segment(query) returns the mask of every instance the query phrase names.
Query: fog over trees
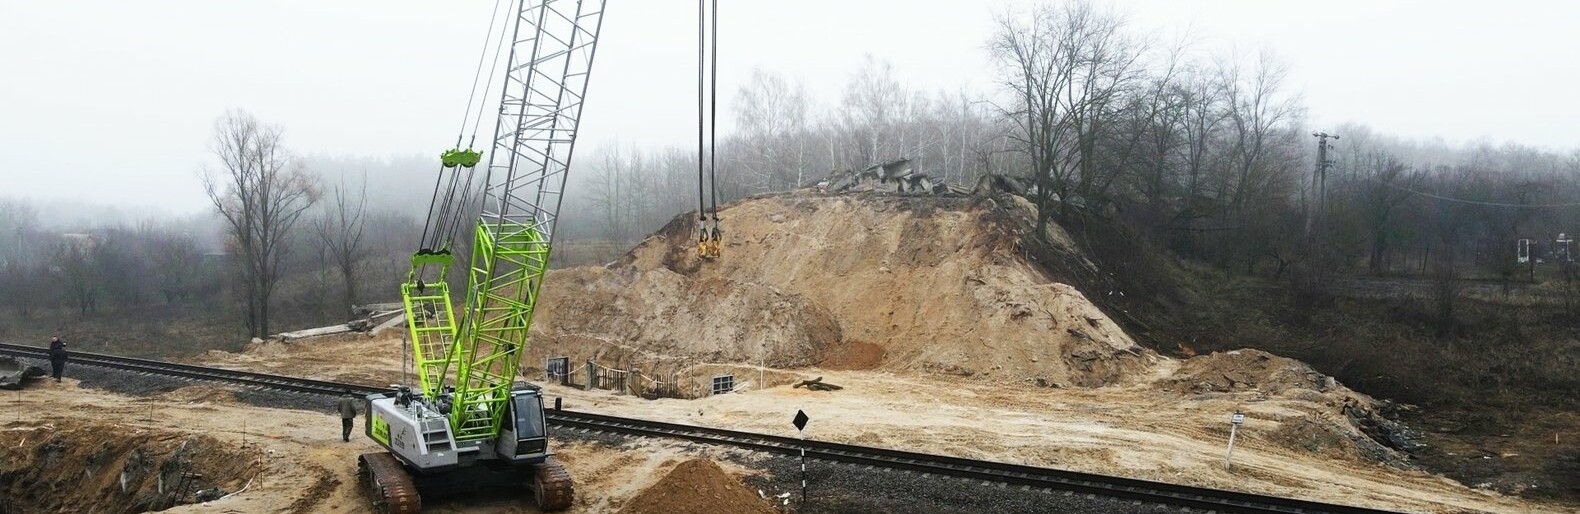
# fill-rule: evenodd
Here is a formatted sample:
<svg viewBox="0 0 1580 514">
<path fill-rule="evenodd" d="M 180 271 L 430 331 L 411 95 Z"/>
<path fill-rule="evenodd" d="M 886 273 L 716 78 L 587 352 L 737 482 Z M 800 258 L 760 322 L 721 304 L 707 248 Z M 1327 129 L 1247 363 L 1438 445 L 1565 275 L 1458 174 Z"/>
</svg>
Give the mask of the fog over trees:
<svg viewBox="0 0 1580 514">
<path fill-rule="evenodd" d="M 771 69 L 752 69 L 746 86 L 719 94 L 735 130 L 718 135 L 717 193 L 721 202 L 814 185 L 830 173 L 906 158 L 921 172 L 967 190 L 988 174 L 1025 178 L 1042 223 L 1094 216 L 1123 223 L 1183 256 L 1234 273 L 1293 280 L 1336 273 L 1433 277 L 1443 288 L 1442 316 L 1452 316 L 1455 281 L 1467 277 L 1521 280 L 1514 254 L 1518 238 L 1536 239 L 1539 258 L 1553 260 L 1551 240 L 1580 226 L 1580 152 L 1487 142 L 1458 144 L 1374 132 L 1363 123 L 1310 127 L 1296 86 L 1285 80 L 1288 64 L 1269 51 L 1210 53 L 1134 30 L 1122 16 L 1095 3 L 1065 2 L 1002 15 L 981 54 L 997 68 L 990 90 L 922 90 L 908 86 L 882 56 L 871 56 L 848 76 L 838 98 L 817 98 L 797 79 Z M 217 114 L 213 164 L 192 178 L 204 181 L 215 209 L 185 217 L 0 197 L 0 307 L 23 319 L 62 309 L 84 318 L 143 305 L 187 305 L 233 319 L 238 331 L 255 335 L 342 319 L 349 304 L 392 300 L 414 250 L 437 174 L 437 147 L 399 156 L 298 155 L 290 152 L 291 131 L 240 110 Z M 583 144 L 578 150 L 560 225 L 560 264 L 603 263 L 672 218 L 698 209 L 697 148 Z M 1338 134 L 1323 196 L 1314 181 L 1316 129 Z"/>
</svg>

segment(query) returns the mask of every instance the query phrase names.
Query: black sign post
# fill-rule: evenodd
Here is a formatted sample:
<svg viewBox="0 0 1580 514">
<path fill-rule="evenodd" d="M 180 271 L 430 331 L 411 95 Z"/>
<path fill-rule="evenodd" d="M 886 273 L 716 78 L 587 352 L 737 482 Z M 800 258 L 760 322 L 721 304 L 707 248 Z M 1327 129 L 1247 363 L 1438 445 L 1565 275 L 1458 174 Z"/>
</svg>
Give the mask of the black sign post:
<svg viewBox="0 0 1580 514">
<path fill-rule="evenodd" d="M 802 504 L 804 505 L 806 501 L 806 492 L 807 486 L 806 473 L 805 446 L 800 447 L 801 473 L 801 480 Z M 797 413 L 793 420 L 793 425 L 797 428 L 799 437 L 804 441 L 804 429 L 810 419 L 803 411 L 798 409 Z"/>
</svg>

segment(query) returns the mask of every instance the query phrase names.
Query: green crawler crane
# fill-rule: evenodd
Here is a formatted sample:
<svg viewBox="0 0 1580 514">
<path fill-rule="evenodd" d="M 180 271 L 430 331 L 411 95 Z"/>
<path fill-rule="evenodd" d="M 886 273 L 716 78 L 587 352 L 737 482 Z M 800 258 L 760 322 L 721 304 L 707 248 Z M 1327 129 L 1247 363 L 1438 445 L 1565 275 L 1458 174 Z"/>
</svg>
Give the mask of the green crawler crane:
<svg viewBox="0 0 1580 514">
<path fill-rule="evenodd" d="M 444 153 L 420 249 L 411 259 L 412 271 L 401 287 L 416 383 L 368 397 L 367 435 L 389 450 L 359 457 L 359 478 L 368 489 L 377 511 L 415 514 L 421 510 L 421 497 L 482 491 L 529 490 L 542 510 L 560 510 L 572 505 L 573 481 L 549 450 L 541 389 L 516 379 L 541 285 L 548 266 L 557 218 L 604 9 L 604 0 L 518 0 L 498 32 L 498 44 L 509 47 L 492 145 L 486 153 L 458 147 Z M 463 307 L 457 312 L 447 279 L 458 262 L 465 265 L 467 281 Z M 453 238 L 465 225 L 471 227 L 470 258 L 458 260 Z"/>
</svg>

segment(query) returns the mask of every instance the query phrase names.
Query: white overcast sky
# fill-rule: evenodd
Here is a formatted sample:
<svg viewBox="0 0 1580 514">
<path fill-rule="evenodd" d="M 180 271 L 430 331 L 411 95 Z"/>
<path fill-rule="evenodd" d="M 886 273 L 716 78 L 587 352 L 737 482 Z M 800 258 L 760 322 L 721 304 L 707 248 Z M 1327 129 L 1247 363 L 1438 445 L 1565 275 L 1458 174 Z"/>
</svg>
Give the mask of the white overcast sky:
<svg viewBox="0 0 1580 514">
<path fill-rule="evenodd" d="M 376 156 L 434 154 L 454 141 L 492 1 L 337 0 L 253 1 L 46 1 L 0 0 L 0 197 L 75 198 L 97 203 L 157 206 L 177 214 L 205 208 L 196 173 L 207 157 L 211 123 L 228 108 L 241 108 L 286 129 L 287 145 L 299 153 Z M 1290 86 L 1304 97 L 1314 129 L 1352 120 L 1404 137 L 1518 142 L 1555 149 L 1580 148 L 1580 1 L 1202 0 L 1114 0 L 1136 29 L 1168 40 L 1189 29 L 1203 51 L 1271 49 L 1291 66 Z M 755 66 L 799 78 L 823 102 L 837 102 L 843 84 L 868 54 L 891 62 L 902 81 L 914 89 L 984 91 L 994 87 L 984 49 L 995 14 L 1035 2 L 1015 0 L 722 0 L 720 70 L 723 121 L 736 88 Z M 583 152 L 611 142 L 645 145 L 686 144 L 695 137 L 695 8 L 691 0 L 610 0 L 583 126 Z"/>
</svg>

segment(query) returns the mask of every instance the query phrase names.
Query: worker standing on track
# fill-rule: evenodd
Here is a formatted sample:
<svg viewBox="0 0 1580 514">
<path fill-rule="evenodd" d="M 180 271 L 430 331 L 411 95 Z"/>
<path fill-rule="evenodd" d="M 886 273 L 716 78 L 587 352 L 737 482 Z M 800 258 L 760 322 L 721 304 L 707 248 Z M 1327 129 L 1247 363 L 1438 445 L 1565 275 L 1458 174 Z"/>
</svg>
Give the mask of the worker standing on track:
<svg viewBox="0 0 1580 514">
<path fill-rule="evenodd" d="M 353 426 L 353 419 L 358 415 L 355 398 L 350 390 L 345 390 L 342 396 L 337 403 L 337 409 L 340 414 L 342 422 L 342 437 L 344 442 L 349 442 L 351 433 Z"/>
<path fill-rule="evenodd" d="M 64 368 L 69 356 L 65 348 L 65 342 L 60 339 L 59 336 L 53 336 L 50 344 L 49 351 L 49 358 L 51 365 L 53 378 L 59 383 L 62 379 Z"/>
</svg>

